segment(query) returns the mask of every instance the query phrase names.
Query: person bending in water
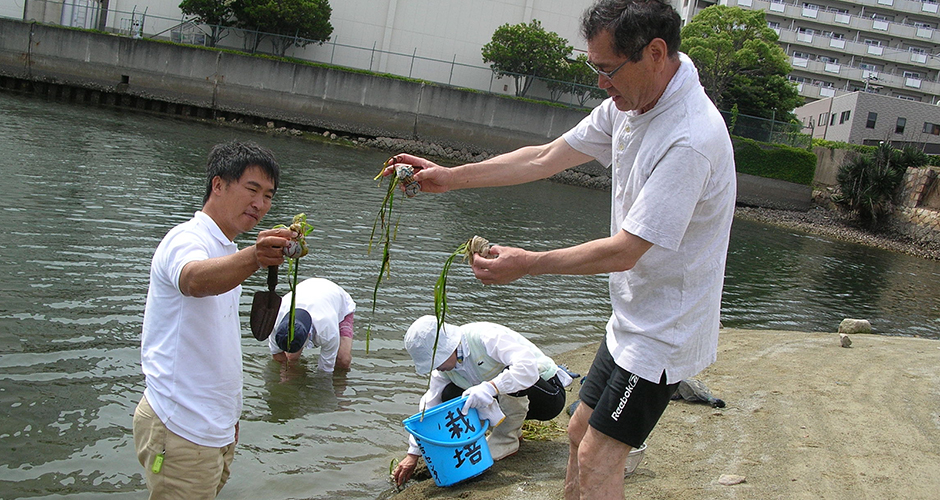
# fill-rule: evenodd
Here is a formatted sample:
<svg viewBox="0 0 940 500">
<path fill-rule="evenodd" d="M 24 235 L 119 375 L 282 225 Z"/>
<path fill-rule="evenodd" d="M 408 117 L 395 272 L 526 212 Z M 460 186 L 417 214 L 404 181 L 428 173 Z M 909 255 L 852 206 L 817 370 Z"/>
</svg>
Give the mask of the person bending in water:
<svg viewBox="0 0 940 500">
<path fill-rule="evenodd" d="M 293 342 L 288 344 L 290 322 L 289 317 L 291 298 L 290 292 L 282 298 L 273 333 L 269 337 L 269 347 L 274 360 L 288 365 L 298 360 L 305 348 L 320 347 L 318 369 L 327 373 L 333 373 L 335 369 L 348 370 L 351 363 L 351 357 L 355 303 L 351 297 L 343 288 L 329 280 L 321 278 L 308 278 L 297 285 Z"/>
</svg>

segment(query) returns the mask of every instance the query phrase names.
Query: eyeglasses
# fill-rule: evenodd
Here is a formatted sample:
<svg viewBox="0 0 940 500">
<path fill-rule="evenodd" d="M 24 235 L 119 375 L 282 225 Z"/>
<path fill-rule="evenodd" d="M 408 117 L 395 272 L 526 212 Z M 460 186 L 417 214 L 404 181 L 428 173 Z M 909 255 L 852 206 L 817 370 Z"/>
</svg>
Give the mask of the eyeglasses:
<svg viewBox="0 0 940 500">
<path fill-rule="evenodd" d="M 608 79 L 612 79 L 615 73 L 616 73 L 630 60 L 627 59 L 613 70 L 608 72 L 601 70 L 595 66 L 589 61 L 585 61 L 586 65 L 594 72 L 599 75 L 602 75 Z"/>
<path fill-rule="evenodd" d="M 642 46 L 636 51 L 626 60 L 610 72 L 608 72 L 598 69 L 594 64 L 587 60 L 585 60 L 586 65 L 594 72 L 599 75 L 606 77 L 608 79 L 612 79 L 615 73 L 616 73 L 628 62 L 645 49 L 649 42 Z"/>
</svg>

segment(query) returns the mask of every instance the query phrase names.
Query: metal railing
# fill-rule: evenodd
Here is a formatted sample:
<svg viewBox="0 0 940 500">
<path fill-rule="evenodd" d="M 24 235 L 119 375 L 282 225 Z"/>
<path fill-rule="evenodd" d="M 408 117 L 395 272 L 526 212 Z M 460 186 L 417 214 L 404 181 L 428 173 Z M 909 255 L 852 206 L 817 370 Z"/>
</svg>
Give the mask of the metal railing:
<svg viewBox="0 0 940 500">
<path fill-rule="evenodd" d="M 753 116 L 720 111 L 729 129 L 729 133 L 733 135 L 767 143 L 780 144 L 806 149 L 810 148 L 812 138 L 810 134 L 803 133 L 802 125 Z"/>
</svg>

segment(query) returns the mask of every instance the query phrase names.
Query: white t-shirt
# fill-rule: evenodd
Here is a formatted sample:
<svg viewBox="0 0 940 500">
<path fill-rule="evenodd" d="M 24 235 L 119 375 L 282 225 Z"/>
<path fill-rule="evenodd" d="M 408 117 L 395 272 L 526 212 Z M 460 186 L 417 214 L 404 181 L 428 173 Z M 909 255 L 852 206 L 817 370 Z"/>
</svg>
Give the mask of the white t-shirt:
<svg viewBox="0 0 940 500">
<path fill-rule="evenodd" d="M 350 295 L 342 288 L 329 280 L 321 278 L 308 278 L 297 285 L 296 309 L 304 309 L 310 314 L 316 334 L 308 337 L 305 348 L 320 346 L 318 369 L 328 373 L 333 373 L 340 341 L 339 324 L 347 315 L 355 311 L 356 305 Z M 289 291 L 282 299 L 275 323 L 275 328 L 290 311 L 291 295 Z M 273 332 L 269 337 L 269 347 L 272 354 L 283 352 L 276 344 Z"/>
<path fill-rule="evenodd" d="M 610 274 L 610 293 L 613 312 L 607 326 L 607 345 L 618 366 L 657 384 L 665 369 L 669 384 L 693 376 L 716 359 L 723 277 L 736 196 L 735 170 L 732 145 L 724 121 L 701 87 L 693 62 L 684 54 L 680 54 L 681 66 L 654 108 L 643 114 L 619 111 L 609 98 L 563 137 L 575 149 L 594 157 L 603 164 L 612 164 L 612 184 L 611 235 L 624 230 L 654 244 L 630 271 Z"/>
<path fill-rule="evenodd" d="M 158 246 L 153 256 L 141 338 L 141 365 L 146 381 L 145 395 L 156 414 L 169 430 L 196 444 L 213 447 L 222 447 L 234 442 L 234 427 L 242 411 L 242 356 L 240 340 L 241 334 L 238 310 L 241 286 L 219 295 L 198 298 L 184 296 L 178 287 L 182 268 L 190 262 L 229 255 L 237 252 L 237 246 L 227 238 L 209 216 L 199 210 L 192 219 L 171 229 Z"/>
</svg>

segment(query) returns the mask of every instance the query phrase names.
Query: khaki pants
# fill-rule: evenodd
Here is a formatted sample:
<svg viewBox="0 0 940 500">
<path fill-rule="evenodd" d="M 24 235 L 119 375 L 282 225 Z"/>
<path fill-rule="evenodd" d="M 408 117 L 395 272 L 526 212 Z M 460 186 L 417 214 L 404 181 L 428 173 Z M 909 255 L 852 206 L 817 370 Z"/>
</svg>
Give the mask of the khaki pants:
<svg viewBox="0 0 940 500">
<path fill-rule="evenodd" d="M 151 500 L 169 500 L 214 499 L 222 488 L 230 475 L 230 468 L 234 455 L 235 443 L 219 448 L 208 447 L 195 444 L 169 431 L 155 414 L 145 397 L 142 397 L 135 411 L 133 419 L 133 432 L 137 457 L 144 469 Z M 161 470 L 155 474 L 152 469 L 157 455 L 163 453 L 164 457 Z"/>
</svg>

